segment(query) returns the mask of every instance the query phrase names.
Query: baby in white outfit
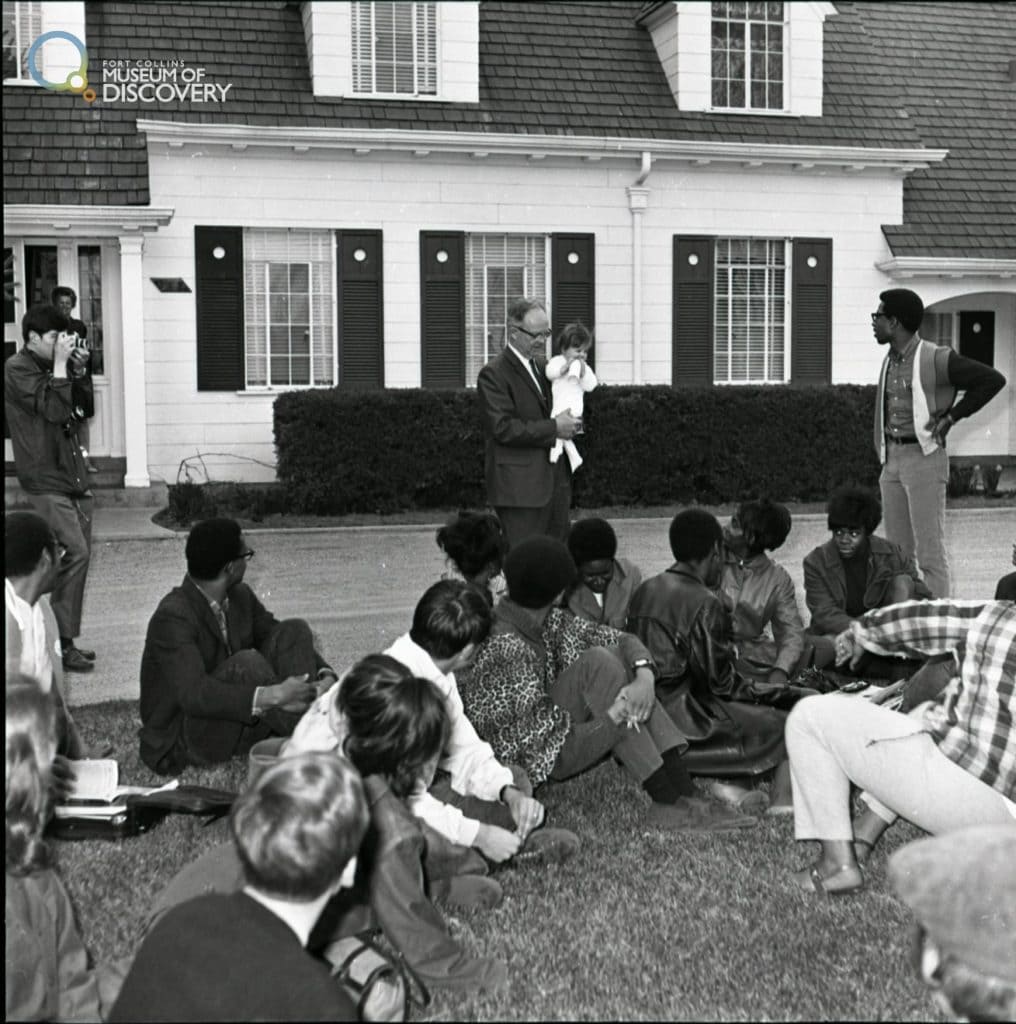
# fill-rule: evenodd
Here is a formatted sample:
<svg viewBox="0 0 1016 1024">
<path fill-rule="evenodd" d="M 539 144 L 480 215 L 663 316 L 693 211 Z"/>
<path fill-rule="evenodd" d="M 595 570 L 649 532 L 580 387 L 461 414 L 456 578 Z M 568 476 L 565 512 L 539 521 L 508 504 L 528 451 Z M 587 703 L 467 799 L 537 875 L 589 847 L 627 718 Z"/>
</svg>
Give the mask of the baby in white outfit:
<svg viewBox="0 0 1016 1024">
<path fill-rule="evenodd" d="M 549 360 L 546 366 L 546 375 L 552 386 L 552 418 L 567 410 L 576 418 L 582 419 L 584 406 L 584 394 L 593 390 L 598 385 L 596 375 L 586 361 L 592 345 L 592 333 L 582 324 L 577 322 L 565 325 L 559 338 L 560 353 Z M 573 441 L 558 439 L 550 450 L 549 456 L 551 463 L 557 463 L 562 451 L 566 452 L 573 472 L 582 464 L 583 460 Z"/>
</svg>

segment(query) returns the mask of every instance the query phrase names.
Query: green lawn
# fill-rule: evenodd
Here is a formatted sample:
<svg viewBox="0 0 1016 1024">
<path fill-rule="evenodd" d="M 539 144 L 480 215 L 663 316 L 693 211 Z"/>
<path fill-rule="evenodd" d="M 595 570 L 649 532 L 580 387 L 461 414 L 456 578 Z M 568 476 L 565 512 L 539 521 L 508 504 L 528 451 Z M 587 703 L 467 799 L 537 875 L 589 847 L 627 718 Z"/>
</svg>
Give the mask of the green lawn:
<svg viewBox="0 0 1016 1024">
<path fill-rule="evenodd" d="M 871 862 L 864 893 L 824 903 L 791 887 L 789 872 L 813 859 L 814 849 L 794 842 L 791 819 L 764 819 L 758 828 L 730 838 L 679 836 L 649 830 L 643 823 L 648 800 L 614 763 L 605 763 L 581 778 L 541 790 L 552 823 L 574 830 L 584 841 L 579 855 L 565 865 L 501 870 L 506 902 L 495 911 L 456 914 L 451 923 L 465 941 L 509 964 L 510 985 L 494 996 L 435 996 L 430 1019 L 909 1020 L 940 1019 L 907 964 L 910 916 L 886 885 L 885 856 L 920 833 L 909 825 L 895 827 Z M 131 955 L 151 899 L 178 869 L 225 836 L 223 823 L 204 828 L 199 819 L 172 815 L 150 833 L 123 842 L 57 842 L 58 863 L 75 902 L 85 943 L 98 960 Z M 137 758 L 137 704 L 123 701 L 84 707 L 74 712 L 87 742 L 112 740 L 124 783 L 158 782 Z M 214 770 L 188 771 L 181 781 L 232 788 L 242 786 L 247 765 L 237 762 Z"/>
</svg>

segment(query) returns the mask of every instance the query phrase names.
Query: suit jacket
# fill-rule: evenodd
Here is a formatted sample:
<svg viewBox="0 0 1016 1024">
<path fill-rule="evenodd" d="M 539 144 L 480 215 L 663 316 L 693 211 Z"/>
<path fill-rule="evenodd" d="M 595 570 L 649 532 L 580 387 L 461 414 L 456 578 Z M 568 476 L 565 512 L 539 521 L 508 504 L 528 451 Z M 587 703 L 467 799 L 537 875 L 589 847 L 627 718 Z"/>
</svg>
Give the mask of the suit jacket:
<svg viewBox="0 0 1016 1024">
<path fill-rule="evenodd" d="M 846 611 L 846 574 L 835 541 L 831 540 L 814 549 L 804 558 L 804 570 L 806 602 L 811 613 L 810 633 L 822 635 L 837 634 L 850 626 L 852 620 Z M 895 576 L 906 574 L 913 578 L 916 585 L 915 598 L 931 598 L 932 594 L 920 577 L 913 559 L 906 556 L 898 545 L 878 536 L 870 536 L 864 599 L 865 610 L 881 607 L 887 602 L 887 592 Z"/>
<path fill-rule="evenodd" d="M 554 486 L 554 466 L 549 460 L 549 451 L 557 438 L 556 425 L 550 414 L 549 385 L 542 392 L 520 360 L 506 349 L 480 370 L 477 384 L 485 441 L 485 476 L 488 501 L 492 506 L 538 508 L 551 502 Z M 543 379 L 544 369 L 542 361 L 537 361 L 537 375 Z"/>
<path fill-rule="evenodd" d="M 189 577 L 162 599 L 148 626 L 140 676 L 141 757 L 153 770 L 175 745 L 186 717 L 219 719 L 236 724 L 237 739 L 244 725 L 253 725 L 252 709 L 255 684 L 246 685 L 218 680 L 211 675 L 230 655 L 206 597 Z M 261 647 L 278 623 L 246 584 L 238 583 L 229 593 L 227 625 L 232 653 Z"/>
</svg>

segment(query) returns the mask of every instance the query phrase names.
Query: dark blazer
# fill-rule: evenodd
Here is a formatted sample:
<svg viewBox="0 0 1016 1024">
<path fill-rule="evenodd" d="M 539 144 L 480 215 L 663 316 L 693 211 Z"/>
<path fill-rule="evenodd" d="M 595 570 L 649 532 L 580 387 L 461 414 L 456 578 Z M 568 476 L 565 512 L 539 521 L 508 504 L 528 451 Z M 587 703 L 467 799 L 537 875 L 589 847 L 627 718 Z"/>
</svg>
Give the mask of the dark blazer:
<svg viewBox="0 0 1016 1024">
<path fill-rule="evenodd" d="M 485 441 L 485 477 L 488 502 L 493 506 L 534 508 L 543 507 L 551 501 L 554 488 L 554 465 L 549 460 L 549 451 L 557 437 L 556 424 L 550 415 L 550 384 L 544 380 L 545 386 L 541 394 L 528 371 L 516 356 L 506 349 L 480 370 L 477 384 Z M 542 360 L 537 360 L 537 374 L 543 377 L 545 367 Z"/>
<path fill-rule="evenodd" d="M 206 597 L 188 576 L 180 585 L 163 598 L 148 625 L 140 676 L 141 757 L 153 770 L 177 742 L 185 717 L 220 719 L 235 726 L 237 740 L 244 725 L 253 725 L 252 709 L 255 686 L 217 680 L 211 674 L 230 656 Z M 227 624 L 232 652 L 260 648 L 278 623 L 246 584 L 238 583 L 229 593 Z"/>
<path fill-rule="evenodd" d="M 831 540 L 813 549 L 803 560 L 806 602 L 811 614 L 809 632 L 821 635 L 837 634 L 848 628 L 852 620 L 845 610 L 847 601 L 846 574 L 835 541 Z M 881 607 L 887 602 L 889 588 L 897 575 L 910 575 L 915 583 L 915 599 L 928 599 L 933 595 L 920 577 L 913 559 L 906 556 L 898 545 L 878 536 L 870 536 L 864 599 L 865 610 Z"/>
</svg>

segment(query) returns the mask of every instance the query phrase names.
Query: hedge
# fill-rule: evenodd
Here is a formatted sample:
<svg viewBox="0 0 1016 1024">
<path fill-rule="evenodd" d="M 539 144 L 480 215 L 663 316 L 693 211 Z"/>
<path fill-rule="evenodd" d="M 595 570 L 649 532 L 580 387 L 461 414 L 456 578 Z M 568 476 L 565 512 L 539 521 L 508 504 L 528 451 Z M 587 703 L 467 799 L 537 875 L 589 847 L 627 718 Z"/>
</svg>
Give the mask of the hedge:
<svg viewBox="0 0 1016 1024">
<path fill-rule="evenodd" d="M 732 387 L 674 389 L 666 386 L 603 386 L 586 400 L 586 433 L 577 440 L 585 461 L 574 477 L 575 504 L 580 507 L 616 505 L 719 504 L 765 494 L 782 501 L 823 501 L 834 487 L 846 481 L 877 487 L 878 467 L 870 438 L 875 387 L 842 385 L 816 388 Z M 405 509 L 484 505 L 483 442 L 477 395 L 473 390 L 394 389 L 368 393 L 334 390 L 284 393 L 273 404 L 279 476 L 290 512 L 307 514 L 388 513 Z"/>
</svg>

